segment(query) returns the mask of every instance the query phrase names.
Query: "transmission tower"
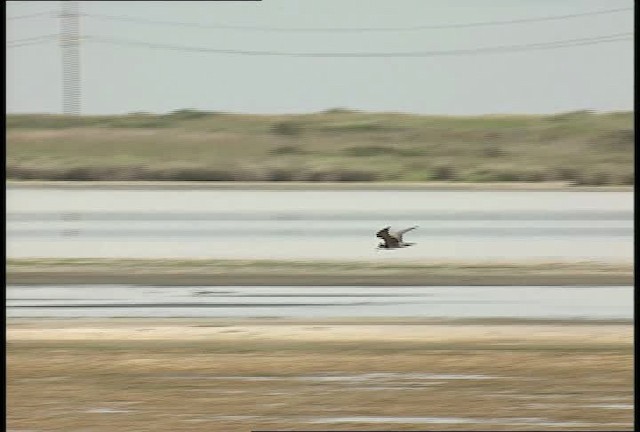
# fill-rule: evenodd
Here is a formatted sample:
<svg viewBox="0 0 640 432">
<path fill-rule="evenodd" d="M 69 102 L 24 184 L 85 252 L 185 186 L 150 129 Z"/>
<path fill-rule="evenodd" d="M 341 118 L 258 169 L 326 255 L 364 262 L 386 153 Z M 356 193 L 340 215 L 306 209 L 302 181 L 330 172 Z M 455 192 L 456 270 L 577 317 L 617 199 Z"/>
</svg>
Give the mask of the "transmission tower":
<svg viewBox="0 0 640 432">
<path fill-rule="evenodd" d="M 63 114 L 70 115 L 80 115 L 81 109 L 80 55 L 79 7 L 77 1 L 64 0 L 60 2 L 61 8 L 60 19 L 60 39 L 62 54 L 62 108 Z"/>
</svg>

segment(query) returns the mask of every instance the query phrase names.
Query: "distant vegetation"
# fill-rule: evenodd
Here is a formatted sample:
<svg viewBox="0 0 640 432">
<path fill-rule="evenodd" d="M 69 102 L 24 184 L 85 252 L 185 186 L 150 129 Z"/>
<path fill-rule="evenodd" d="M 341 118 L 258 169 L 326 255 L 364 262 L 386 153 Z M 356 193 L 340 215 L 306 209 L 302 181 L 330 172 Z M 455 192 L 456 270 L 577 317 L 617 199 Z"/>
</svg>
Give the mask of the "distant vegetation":
<svg viewBox="0 0 640 432">
<path fill-rule="evenodd" d="M 578 185 L 630 185 L 634 183 L 634 129 L 632 112 L 594 113 L 583 111 L 544 116 L 524 115 L 495 115 L 467 117 L 427 116 L 391 113 L 365 113 L 338 108 L 315 114 L 299 115 L 243 115 L 185 109 L 162 115 L 139 113 L 115 116 L 7 115 L 7 179 L 71 180 L 302 181 L 453 181 L 476 182 L 531 182 L 560 181 Z"/>
</svg>

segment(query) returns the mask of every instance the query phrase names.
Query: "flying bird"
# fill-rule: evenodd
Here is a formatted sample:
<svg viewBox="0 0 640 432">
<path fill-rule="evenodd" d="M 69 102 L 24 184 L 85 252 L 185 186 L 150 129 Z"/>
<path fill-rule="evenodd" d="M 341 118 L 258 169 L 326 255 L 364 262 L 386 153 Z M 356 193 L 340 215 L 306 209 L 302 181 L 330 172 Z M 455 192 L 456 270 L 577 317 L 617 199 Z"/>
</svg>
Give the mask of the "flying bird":
<svg viewBox="0 0 640 432">
<path fill-rule="evenodd" d="M 393 232 L 389 232 L 390 227 L 387 227 L 381 230 L 376 233 L 376 237 L 383 239 L 384 242 L 379 244 L 376 249 L 393 249 L 406 247 L 414 245 L 416 243 L 405 243 L 403 240 L 403 234 L 418 227 L 416 226 Z"/>
</svg>

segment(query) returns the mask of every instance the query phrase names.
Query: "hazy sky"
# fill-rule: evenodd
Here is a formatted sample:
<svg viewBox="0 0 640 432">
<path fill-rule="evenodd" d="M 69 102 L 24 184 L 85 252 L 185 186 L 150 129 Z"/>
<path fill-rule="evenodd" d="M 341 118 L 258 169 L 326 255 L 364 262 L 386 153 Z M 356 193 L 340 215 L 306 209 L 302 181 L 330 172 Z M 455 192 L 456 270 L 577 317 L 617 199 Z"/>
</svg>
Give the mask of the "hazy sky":
<svg viewBox="0 0 640 432">
<path fill-rule="evenodd" d="M 600 111 L 633 110 L 633 10 L 544 21 L 466 27 L 461 24 L 519 20 L 623 8 L 634 8 L 631 0 L 267 0 L 256 2 L 175 1 L 171 2 L 103 1 L 80 2 L 82 43 L 82 114 L 118 114 L 139 111 L 162 113 L 184 108 L 245 113 L 307 113 L 338 107 L 370 111 L 391 111 L 430 114 L 547 113 L 587 109 Z M 62 100 L 61 79 L 61 49 L 55 36 L 61 27 L 56 13 L 61 2 L 11 1 L 7 3 L 7 41 L 52 35 L 48 41 L 7 48 L 7 113 L 60 113 Z M 541 50 L 500 53 L 478 52 L 466 55 L 435 55 L 418 57 L 336 58 L 222 54 L 114 44 L 113 40 L 224 50 L 312 53 L 385 53 L 469 50 L 508 45 L 525 45 L 604 36 L 626 32 L 629 38 L 615 42 Z M 398 31 L 278 31 L 274 29 L 362 28 L 385 29 L 420 27 L 446 27 Z M 141 22 L 135 20 L 166 21 L 201 25 L 177 25 Z M 108 19 L 103 15 L 133 18 L 137 20 Z M 20 17 L 50 11 L 51 15 Z"/>
</svg>

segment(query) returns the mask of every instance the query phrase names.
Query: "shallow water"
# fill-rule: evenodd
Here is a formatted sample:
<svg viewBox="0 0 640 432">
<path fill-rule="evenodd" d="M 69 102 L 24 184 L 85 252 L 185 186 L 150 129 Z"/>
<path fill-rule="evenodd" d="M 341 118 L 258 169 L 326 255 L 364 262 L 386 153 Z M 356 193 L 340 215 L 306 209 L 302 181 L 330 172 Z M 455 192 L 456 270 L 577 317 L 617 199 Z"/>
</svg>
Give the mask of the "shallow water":
<svg viewBox="0 0 640 432">
<path fill-rule="evenodd" d="M 350 384 L 354 383 L 367 384 L 377 383 L 405 385 L 419 381 L 426 381 L 428 384 L 430 380 L 483 380 L 500 379 L 500 377 L 474 374 L 451 374 L 407 373 L 364 373 L 366 374 L 347 375 L 349 374 L 337 375 L 284 376 L 249 376 L 245 375 L 239 376 L 195 375 L 174 375 L 162 377 L 166 379 L 218 380 L 229 381 L 299 381 L 325 383 L 341 383 Z"/>
<path fill-rule="evenodd" d="M 309 423 L 356 423 L 419 424 L 485 424 L 508 425 L 526 425 L 549 426 L 567 426 L 565 427 L 589 426 L 589 423 L 577 422 L 560 422 L 537 418 L 490 418 L 486 419 L 472 418 L 446 417 L 395 417 L 373 416 L 354 416 L 350 417 L 331 417 L 317 418 L 309 421 Z"/>
<path fill-rule="evenodd" d="M 595 404 L 591 405 L 585 405 L 582 407 L 593 408 L 609 409 L 624 410 L 630 410 L 634 409 L 634 405 L 632 404 Z"/>
<path fill-rule="evenodd" d="M 631 319 L 633 315 L 633 287 L 464 287 L 222 287 L 212 290 L 205 287 L 167 287 L 112 285 L 47 286 L 27 286 L 9 285 L 6 290 L 6 309 L 8 317 L 298 317 L 305 318 L 338 317 L 414 317 L 481 318 L 604 319 Z"/>
<path fill-rule="evenodd" d="M 84 411 L 85 413 L 96 414 L 101 414 L 128 413 L 132 412 L 131 410 L 127 410 L 111 408 L 94 408 L 96 409 L 91 409 Z"/>
<path fill-rule="evenodd" d="M 633 256 L 633 192 L 395 191 L 265 191 L 243 190 L 142 190 L 8 188 L 7 193 L 7 257 L 76 257 L 199 258 L 348 259 L 395 260 L 420 259 L 590 259 L 631 261 Z M 405 240 L 418 243 L 414 247 L 393 251 L 376 251 L 375 230 L 388 225 L 399 228 L 416 225 L 421 227 L 407 234 Z"/>
</svg>

